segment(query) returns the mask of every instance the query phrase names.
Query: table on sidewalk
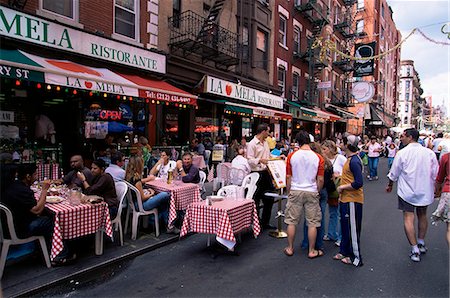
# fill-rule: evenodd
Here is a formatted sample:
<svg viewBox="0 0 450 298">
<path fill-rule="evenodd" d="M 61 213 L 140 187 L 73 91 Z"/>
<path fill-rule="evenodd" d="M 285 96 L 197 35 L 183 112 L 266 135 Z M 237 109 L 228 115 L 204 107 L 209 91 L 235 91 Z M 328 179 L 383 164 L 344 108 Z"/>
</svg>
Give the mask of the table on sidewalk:
<svg viewBox="0 0 450 298">
<path fill-rule="evenodd" d="M 108 205 L 104 202 L 93 204 L 89 203 L 76 205 L 71 205 L 67 199 L 59 203 L 53 204 L 47 203 L 46 207 L 55 213 L 54 231 L 52 240 L 51 257 L 52 260 L 64 249 L 63 240 L 71 239 L 95 233 L 96 234 L 95 247 L 95 253 L 99 255 L 103 254 L 103 231 L 105 231 L 108 236 L 112 238 L 112 228 Z"/>
<path fill-rule="evenodd" d="M 149 186 L 157 192 L 168 192 L 171 196 L 169 207 L 169 212 L 168 227 L 171 228 L 173 227 L 173 223 L 177 217 L 177 210 L 186 210 L 189 205 L 200 200 L 200 192 L 198 184 L 188 183 L 182 183 L 177 184 L 173 181 L 171 184 L 167 184 L 167 182 L 162 180 L 154 180 L 146 183 Z"/>
<path fill-rule="evenodd" d="M 249 199 L 238 200 L 230 199 L 224 199 L 223 201 L 213 202 L 212 205 L 206 205 L 204 201 L 194 203 L 189 206 L 186 213 L 180 235 L 182 237 L 191 232 L 211 234 L 215 234 L 217 241 L 228 248 L 229 250 L 233 250 L 236 243 L 235 235 L 244 229 L 252 227 L 255 239 L 260 233 L 260 226 L 254 201 Z"/>
</svg>

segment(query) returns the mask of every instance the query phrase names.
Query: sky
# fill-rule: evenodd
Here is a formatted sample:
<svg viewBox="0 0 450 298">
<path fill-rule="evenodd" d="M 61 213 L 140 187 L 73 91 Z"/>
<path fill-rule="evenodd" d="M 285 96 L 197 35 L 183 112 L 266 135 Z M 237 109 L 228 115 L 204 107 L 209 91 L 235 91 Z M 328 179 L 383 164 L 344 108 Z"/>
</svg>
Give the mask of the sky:
<svg viewBox="0 0 450 298">
<path fill-rule="evenodd" d="M 433 106 L 445 104 L 447 110 L 447 114 L 450 115 L 450 45 L 442 45 L 431 42 L 418 33 L 415 34 L 408 38 L 402 46 L 401 53 L 401 60 L 414 60 L 414 64 L 420 78 L 422 88 L 424 92 L 423 96 L 432 95 Z M 450 33 L 448 35 L 441 32 L 442 26 L 445 25 L 444 32 L 450 32 L 450 4 L 450 0 L 386 0 L 393 11 L 394 22 L 404 38 L 415 28 L 419 28 L 426 36 L 435 41 L 450 43 Z"/>
</svg>

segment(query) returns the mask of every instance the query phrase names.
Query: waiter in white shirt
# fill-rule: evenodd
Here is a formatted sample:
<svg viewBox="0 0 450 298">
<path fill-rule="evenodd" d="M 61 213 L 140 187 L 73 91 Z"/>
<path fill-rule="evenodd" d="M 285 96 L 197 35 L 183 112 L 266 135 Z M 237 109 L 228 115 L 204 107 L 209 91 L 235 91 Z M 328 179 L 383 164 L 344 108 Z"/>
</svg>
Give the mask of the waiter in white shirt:
<svg viewBox="0 0 450 298">
<path fill-rule="evenodd" d="M 275 226 L 270 225 L 270 220 L 273 203 L 273 199 L 264 195 L 268 191 L 274 190 L 272 179 L 267 167 L 268 161 L 270 157 L 270 150 L 266 138 L 269 136 L 270 130 L 269 124 L 262 123 L 257 126 L 256 134 L 252 140 L 247 145 L 247 158 L 251 168 L 252 172 L 259 172 L 260 177 L 257 183 L 257 189 L 255 193 L 254 198 L 258 211 L 261 199 L 264 204 L 261 220 L 262 226 L 265 229 L 276 229 Z"/>
<path fill-rule="evenodd" d="M 397 180 L 398 186 L 397 192 L 398 196 L 398 209 L 403 210 L 404 228 L 408 240 L 411 246 L 411 252 L 410 257 L 413 262 L 420 262 L 420 255 L 426 253 L 427 249 L 424 241 L 427 230 L 428 223 L 426 214 L 427 206 L 433 203 L 434 199 L 434 185 L 438 169 L 438 163 L 435 155 L 433 151 L 418 144 L 419 132 L 415 129 L 411 128 L 405 130 L 401 136 L 401 140 L 405 147 L 397 153 L 392 166 L 388 175 L 389 181 L 386 191 L 391 193 L 393 184 Z M 416 233 L 414 225 L 415 211 L 418 219 L 418 237 L 416 237 Z"/>
</svg>

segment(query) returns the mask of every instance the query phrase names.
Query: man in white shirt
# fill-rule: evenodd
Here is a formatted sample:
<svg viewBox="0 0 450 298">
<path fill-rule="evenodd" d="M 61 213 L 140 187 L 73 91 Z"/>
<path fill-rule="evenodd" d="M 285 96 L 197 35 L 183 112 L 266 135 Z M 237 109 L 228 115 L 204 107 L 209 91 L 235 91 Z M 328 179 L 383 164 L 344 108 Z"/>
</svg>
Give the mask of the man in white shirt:
<svg viewBox="0 0 450 298">
<path fill-rule="evenodd" d="M 403 210 L 404 228 L 408 240 L 412 248 L 410 256 L 411 260 L 415 262 L 420 262 L 420 254 L 426 253 L 427 249 L 424 241 L 427 230 L 428 223 L 426 214 L 427 206 L 433 203 L 434 199 L 434 185 L 438 169 L 438 163 L 434 152 L 418 143 L 419 133 L 416 129 L 411 128 L 405 130 L 401 137 L 401 140 L 405 147 L 397 153 L 392 166 L 388 175 L 389 181 L 386 191 L 391 192 L 394 181 L 398 181 L 398 187 L 397 191 L 398 197 L 398 209 Z M 414 225 L 415 211 L 418 219 L 418 238 L 416 238 L 416 233 Z"/>
<path fill-rule="evenodd" d="M 247 145 L 247 158 L 252 171 L 259 173 L 260 177 L 257 183 L 257 189 L 254 195 L 254 200 L 258 209 L 259 207 L 261 199 L 264 204 L 261 220 L 262 227 L 265 229 L 276 229 L 276 227 L 270 225 L 270 220 L 273 203 L 273 199 L 264 195 L 266 192 L 274 189 L 272 179 L 268 170 L 267 166 L 270 156 L 270 150 L 266 139 L 268 138 L 270 132 L 270 128 L 267 123 L 262 123 L 257 126 L 256 134 L 252 140 Z"/>
<path fill-rule="evenodd" d="M 239 145 L 237 149 L 237 155 L 232 161 L 231 166 L 232 164 L 231 175 L 231 183 L 234 185 L 241 185 L 244 177 L 250 173 L 251 172 L 251 168 L 249 164 L 247 159 L 244 156 L 245 152 L 244 151 L 244 146 L 240 145 Z M 237 172 L 236 170 L 232 169 L 237 169 Z"/>
<path fill-rule="evenodd" d="M 125 171 L 123 168 L 125 162 L 123 154 L 121 152 L 117 152 L 111 156 L 111 164 L 106 168 L 105 173 L 106 173 L 110 174 L 113 178 L 115 182 L 122 181 L 125 179 Z"/>
<path fill-rule="evenodd" d="M 318 154 L 311 150 L 309 145 L 310 141 L 308 133 L 302 130 L 297 134 L 296 139 L 300 146 L 299 150 L 293 152 L 287 157 L 286 168 L 286 187 L 288 195 L 288 199 L 285 211 L 285 223 L 287 224 L 288 246 L 284 249 L 284 253 L 289 256 L 294 255 L 294 244 L 296 228 L 304 211 L 306 221 L 308 225 L 308 242 L 309 246 L 308 257 L 312 259 L 318 257 L 323 256 L 323 251 L 314 247 L 316 242 L 317 230 L 321 225 L 322 214 L 319 202 L 320 197 L 318 192 L 322 189 L 324 181 L 324 159 Z"/>
</svg>

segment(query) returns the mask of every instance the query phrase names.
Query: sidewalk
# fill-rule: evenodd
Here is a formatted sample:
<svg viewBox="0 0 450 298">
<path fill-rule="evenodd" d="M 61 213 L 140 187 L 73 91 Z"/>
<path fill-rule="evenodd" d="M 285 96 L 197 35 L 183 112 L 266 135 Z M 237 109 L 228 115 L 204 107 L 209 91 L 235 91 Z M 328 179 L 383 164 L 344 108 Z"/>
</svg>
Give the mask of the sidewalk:
<svg viewBox="0 0 450 298">
<path fill-rule="evenodd" d="M 37 243 L 37 248 L 32 255 L 28 255 L 17 260 L 7 261 L 1 282 L 1 287 L 4 297 L 31 296 L 35 293 L 64 282 L 72 280 L 78 277 L 98 269 L 109 266 L 113 264 L 134 258 L 149 251 L 159 248 L 179 240 L 178 235 L 162 233 L 157 239 L 152 229 L 146 230 L 140 227 L 137 241 L 130 240 L 130 233 L 124 235 L 124 245 L 121 247 L 118 243 L 118 239 L 113 243 L 105 237 L 104 242 L 104 254 L 97 257 L 94 253 L 94 237 L 88 237 L 82 241 L 83 250 L 76 263 L 61 267 L 55 267 L 47 268 Z M 212 193 L 212 183 L 205 183 L 206 193 L 204 196 Z M 118 234 L 113 234 L 117 238 Z"/>
</svg>

